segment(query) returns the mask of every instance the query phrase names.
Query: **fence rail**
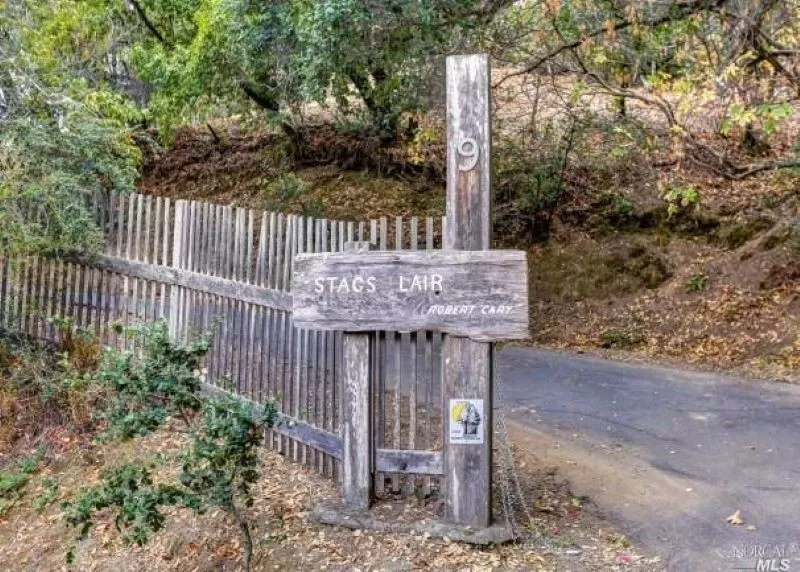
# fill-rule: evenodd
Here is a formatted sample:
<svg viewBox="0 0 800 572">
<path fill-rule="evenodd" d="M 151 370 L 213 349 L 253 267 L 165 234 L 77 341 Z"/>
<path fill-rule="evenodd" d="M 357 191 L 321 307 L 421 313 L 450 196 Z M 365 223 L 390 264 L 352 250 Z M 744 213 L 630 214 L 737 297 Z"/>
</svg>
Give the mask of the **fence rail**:
<svg viewBox="0 0 800 572">
<path fill-rule="evenodd" d="M 59 342 L 59 334 L 52 318 L 70 318 L 75 326 L 91 330 L 106 346 L 130 348 L 132 341 L 109 324 L 118 323 L 127 326 L 166 318 L 172 335 L 185 339 L 201 331 L 212 330 L 216 333 L 205 363 L 207 382 L 259 403 L 272 397 L 293 421 L 269 434 L 268 445 L 320 473 L 337 478 L 341 456 L 341 428 L 342 333 L 313 331 L 294 327 L 291 312 L 292 259 L 299 252 L 341 252 L 346 241 L 369 240 L 380 250 L 409 250 L 441 248 L 444 218 L 382 218 L 359 222 L 319 219 L 215 204 L 133 194 L 121 195 L 111 193 L 95 201 L 92 206 L 106 242 L 100 253 L 74 253 L 57 259 L 38 256 L 0 260 L 0 327 Z M 441 334 L 424 332 L 376 332 L 375 373 L 376 449 L 377 493 L 430 492 L 442 471 L 441 446 Z"/>
</svg>

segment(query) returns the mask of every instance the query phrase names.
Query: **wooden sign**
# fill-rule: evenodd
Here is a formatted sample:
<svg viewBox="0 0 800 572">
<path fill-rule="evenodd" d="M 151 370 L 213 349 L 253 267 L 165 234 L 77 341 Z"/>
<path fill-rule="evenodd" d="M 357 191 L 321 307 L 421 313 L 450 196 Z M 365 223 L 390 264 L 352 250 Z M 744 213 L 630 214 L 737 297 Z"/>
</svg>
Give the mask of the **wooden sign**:
<svg viewBox="0 0 800 572">
<path fill-rule="evenodd" d="M 292 288 L 294 325 L 301 328 L 346 331 L 392 330 L 397 331 L 433 330 L 483 341 L 528 338 L 528 298 L 526 253 L 522 251 L 494 250 L 490 251 L 394 251 L 347 253 L 298 254 L 294 261 Z"/>
</svg>

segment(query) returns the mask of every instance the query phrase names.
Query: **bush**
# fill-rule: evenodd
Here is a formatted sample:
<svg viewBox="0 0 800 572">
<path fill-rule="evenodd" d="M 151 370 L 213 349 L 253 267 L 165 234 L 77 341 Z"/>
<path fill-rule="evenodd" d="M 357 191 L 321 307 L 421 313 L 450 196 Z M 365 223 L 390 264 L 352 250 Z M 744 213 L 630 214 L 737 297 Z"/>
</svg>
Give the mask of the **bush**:
<svg viewBox="0 0 800 572">
<path fill-rule="evenodd" d="M 282 212 L 298 212 L 304 216 L 322 217 L 324 206 L 320 200 L 311 198 L 308 194 L 311 184 L 292 173 L 287 173 L 279 176 L 266 185 L 262 193 L 266 210 Z"/>
<path fill-rule="evenodd" d="M 693 211 L 699 206 L 700 200 L 700 194 L 698 189 L 692 185 L 670 185 L 663 189 L 661 195 L 663 199 L 667 204 L 668 217 L 671 217 L 680 213 L 684 214 Z"/>
<path fill-rule="evenodd" d="M 89 429 L 94 422 L 92 411 L 104 399 L 97 386 L 88 382 L 98 361 L 100 349 L 99 344 L 91 332 L 73 326 L 71 321 L 55 319 L 63 341 L 60 346 L 27 338 L 10 336 L 0 340 L 0 446 L 8 448 L 18 439 L 23 436 L 30 440 L 37 438 L 46 428 L 58 426 L 81 430 Z"/>
<path fill-rule="evenodd" d="M 646 343 L 645 337 L 641 333 L 622 330 L 614 329 L 610 329 L 601 333 L 600 338 L 600 346 L 606 349 L 618 349 L 627 350 L 634 349 Z"/>
<path fill-rule="evenodd" d="M 549 235 L 552 217 L 564 198 L 565 188 L 565 171 L 567 164 L 566 156 L 558 152 L 542 156 L 534 156 L 521 147 L 510 144 L 499 156 L 496 168 L 496 181 L 495 185 L 498 208 L 496 226 L 503 234 L 519 237 L 527 241 L 546 239 Z"/>
<path fill-rule="evenodd" d="M 85 490 L 80 498 L 63 506 L 67 522 L 79 530 L 79 538 L 83 538 L 94 524 L 99 513 L 108 508 L 116 509 L 115 523 L 126 541 L 142 545 L 165 525 L 163 507 L 179 505 L 201 512 L 213 505 L 234 516 L 241 532 L 245 549 L 244 566 L 248 570 L 253 547 L 244 509 L 252 504 L 251 487 L 259 478 L 257 450 L 265 429 L 275 423 L 278 414 L 274 403 L 256 405 L 228 395 L 221 397 L 205 397 L 201 395 L 201 362 L 209 347 L 210 338 L 207 334 L 184 346 L 171 340 L 164 321 L 154 325 L 132 328 L 129 333 L 141 342 L 141 355 L 126 351 L 108 350 L 94 379 L 112 393 L 110 407 L 102 414 L 109 427 L 100 435 L 104 439 L 127 439 L 150 434 L 158 429 L 171 430 L 190 435 L 190 442 L 181 454 L 182 466 L 179 476 L 171 482 L 156 482 L 152 466 L 125 465 L 105 475 L 101 485 Z M 74 549 L 66 555 L 69 562 L 74 556 Z M 166 424 L 172 418 L 176 423 Z"/>
<path fill-rule="evenodd" d="M 4 516 L 17 500 L 23 496 L 23 491 L 31 476 L 37 470 L 41 454 L 37 453 L 35 456 L 24 459 L 16 464 L 12 469 L 0 472 L 0 516 Z"/>
<path fill-rule="evenodd" d="M 703 292 L 708 290 L 709 284 L 709 278 L 706 274 L 701 273 L 692 275 L 687 281 L 685 285 L 687 293 L 694 293 Z"/>
</svg>

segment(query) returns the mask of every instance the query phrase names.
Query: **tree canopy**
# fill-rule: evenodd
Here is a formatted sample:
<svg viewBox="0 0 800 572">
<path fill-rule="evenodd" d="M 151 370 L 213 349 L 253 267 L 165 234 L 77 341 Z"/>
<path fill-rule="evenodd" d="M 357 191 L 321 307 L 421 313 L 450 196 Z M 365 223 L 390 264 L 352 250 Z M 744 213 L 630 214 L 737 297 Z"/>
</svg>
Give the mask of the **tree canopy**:
<svg viewBox="0 0 800 572">
<path fill-rule="evenodd" d="M 278 2 L 235 0 L 0 0 L 0 240 L 4 249 L 58 248 L 66 244 L 89 246 L 96 237 L 87 232 L 86 199 L 96 193 L 133 188 L 141 158 L 137 139 L 153 126 L 165 141 L 178 127 L 219 117 L 301 124 L 312 102 L 335 120 L 354 123 L 389 140 L 397 136 L 403 116 L 428 110 L 432 88 L 440 80 L 443 56 L 460 51 L 489 51 L 494 60 L 496 100 L 526 109 L 498 128 L 512 148 L 532 132 L 539 141 L 525 153 L 541 152 L 544 127 L 559 135 L 555 166 L 567 145 L 574 152 L 576 131 L 600 120 L 613 138 L 643 136 L 644 146 L 666 147 L 678 161 L 688 161 L 728 178 L 743 178 L 762 171 L 798 164 L 798 145 L 790 125 L 800 94 L 800 4 L 795 0 L 522 0 L 290 0 Z M 598 96 L 614 103 L 611 115 L 598 108 Z M 552 121 L 542 114 L 546 87 Z"/>
</svg>

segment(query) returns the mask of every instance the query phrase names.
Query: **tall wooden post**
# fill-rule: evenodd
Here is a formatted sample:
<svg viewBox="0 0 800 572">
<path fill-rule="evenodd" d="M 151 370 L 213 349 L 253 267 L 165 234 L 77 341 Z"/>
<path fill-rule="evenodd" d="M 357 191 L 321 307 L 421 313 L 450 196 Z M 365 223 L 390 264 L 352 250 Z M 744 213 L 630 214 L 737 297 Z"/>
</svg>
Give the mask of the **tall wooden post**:
<svg viewBox="0 0 800 572">
<path fill-rule="evenodd" d="M 447 335 L 442 350 L 443 435 L 445 520 L 475 527 L 485 527 L 491 524 L 492 454 L 492 380 L 493 344 Z M 487 55 L 449 56 L 446 63 L 447 131 L 447 222 L 443 248 L 455 250 L 488 250 L 491 245 L 491 135 L 490 117 L 489 62 Z M 468 421 L 477 423 L 477 431 L 470 441 L 454 435 L 452 428 Z"/>
<path fill-rule="evenodd" d="M 373 437 L 372 396 L 373 374 L 372 362 L 374 334 L 361 332 L 345 332 L 343 336 L 343 360 L 342 431 L 343 453 L 342 467 L 343 507 L 347 510 L 364 510 L 371 506 L 373 495 Z M 370 242 L 347 242 L 344 250 L 351 253 L 361 252 L 370 250 Z"/>
</svg>

